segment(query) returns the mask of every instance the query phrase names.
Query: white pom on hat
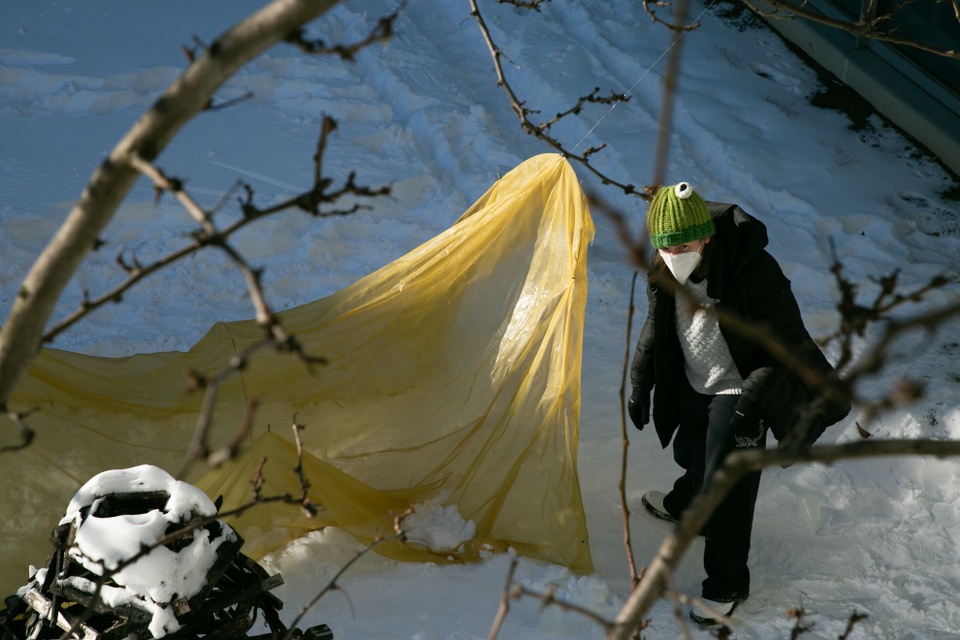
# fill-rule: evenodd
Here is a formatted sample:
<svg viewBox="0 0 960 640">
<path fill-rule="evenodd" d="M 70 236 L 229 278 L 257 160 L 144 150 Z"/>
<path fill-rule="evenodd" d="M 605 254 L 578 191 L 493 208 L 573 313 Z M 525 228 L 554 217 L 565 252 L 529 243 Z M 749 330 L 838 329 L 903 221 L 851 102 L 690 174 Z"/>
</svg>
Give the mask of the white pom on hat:
<svg viewBox="0 0 960 640">
<path fill-rule="evenodd" d="M 686 199 L 690 197 L 694 192 L 692 188 L 688 182 L 680 182 L 674 188 L 676 196 L 681 199 Z"/>
</svg>

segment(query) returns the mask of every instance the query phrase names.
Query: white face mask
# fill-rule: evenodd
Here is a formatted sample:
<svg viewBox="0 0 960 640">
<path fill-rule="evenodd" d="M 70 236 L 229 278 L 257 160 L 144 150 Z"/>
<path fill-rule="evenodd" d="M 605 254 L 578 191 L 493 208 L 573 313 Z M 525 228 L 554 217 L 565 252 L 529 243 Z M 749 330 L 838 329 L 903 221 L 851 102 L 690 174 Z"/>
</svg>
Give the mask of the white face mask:
<svg viewBox="0 0 960 640">
<path fill-rule="evenodd" d="M 661 258 L 679 283 L 683 285 L 689 277 L 701 262 L 702 257 L 699 251 L 694 251 L 675 254 L 660 251 Z"/>
</svg>

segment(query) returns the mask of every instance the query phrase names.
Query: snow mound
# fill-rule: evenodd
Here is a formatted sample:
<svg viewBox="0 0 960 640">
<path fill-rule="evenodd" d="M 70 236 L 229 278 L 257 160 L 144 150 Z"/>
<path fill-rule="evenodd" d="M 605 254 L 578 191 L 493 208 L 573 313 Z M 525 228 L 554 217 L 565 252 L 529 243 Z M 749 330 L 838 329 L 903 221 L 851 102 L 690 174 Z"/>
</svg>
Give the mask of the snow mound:
<svg viewBox="0 0 960 640">
<path fill-rule="evenodd" d="M 76 536 L 68 554 L 97 577 L 110 572 L 113 583 L 104 586 L 100 596 L 105 603 L 115 607 L 127 604 L 137 605 L 152 613 L 151 632 L 157 639 L 180 627 L 169 605 L 178 599 L 195 597 L 206 585 L 206 577 L 217 558 L 217 550 L 225 542 L 236 542 L 238 537 L 231 527 L 216 520 L 169 541 L 164 537 L 188 527 L 199 520 L 216 516 L 217 510 L 213 502 L 198 488 L 177 480 L 158 467 L 143 465 L 132 468 L 106 471 L 93 477 L 74 495 L 59 525 L 72 525 Z M 70 585 L 86 592 L 94 592 L 96 585 L 94 581 L 81 577 L 70 577 Z"/>
</svg>

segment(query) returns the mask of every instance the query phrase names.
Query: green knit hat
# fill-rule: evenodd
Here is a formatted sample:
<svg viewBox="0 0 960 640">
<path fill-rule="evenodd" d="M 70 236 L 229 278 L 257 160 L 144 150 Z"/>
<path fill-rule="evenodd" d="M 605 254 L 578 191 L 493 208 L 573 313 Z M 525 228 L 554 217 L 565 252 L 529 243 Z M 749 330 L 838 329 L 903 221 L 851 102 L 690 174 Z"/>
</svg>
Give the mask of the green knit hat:
<svg viewBox="0 0 960 640">
<path fill-rule="evenodd" d="M 647 215 L 647 226 L 651 243 L 656 249 L 683 244 L 711 236 L 716 233 L 716 228 L 704 201 L 687 182 L 681 182 L 674 186 L 661 188 L 655 195 L 650 205 Z"/>
</svg>

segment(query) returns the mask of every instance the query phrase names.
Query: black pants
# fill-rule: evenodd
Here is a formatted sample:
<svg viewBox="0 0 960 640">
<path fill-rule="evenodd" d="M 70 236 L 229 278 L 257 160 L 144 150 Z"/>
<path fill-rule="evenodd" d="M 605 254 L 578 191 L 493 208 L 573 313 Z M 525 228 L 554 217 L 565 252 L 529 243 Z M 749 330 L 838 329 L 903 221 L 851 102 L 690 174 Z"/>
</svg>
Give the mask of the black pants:
<svg viewBox="0 0 960 640">
<path fill-rule="evenodd" d="M 725 456 L 735 448 L 733 434 L 730 428 L 730 420 L 739 397 L 735 395 L 707 396 L 697 393 L 684 382 L 680 395 L 681 424 L 673 439 L 674 458 L 684 471 L 664 500 L 664 506 L 671 514 L 679 516 L 721 464 Z M 704 567 L 707 576 L 702 585 L 702 597 L 719 602 L 729 602 L 746 597 L 749 593 L 750 576 L 747 564 L 754 513 L 760 478 L 758 472 L 742 478 L 714 512 L 705 527 Z"/>
</svg>

